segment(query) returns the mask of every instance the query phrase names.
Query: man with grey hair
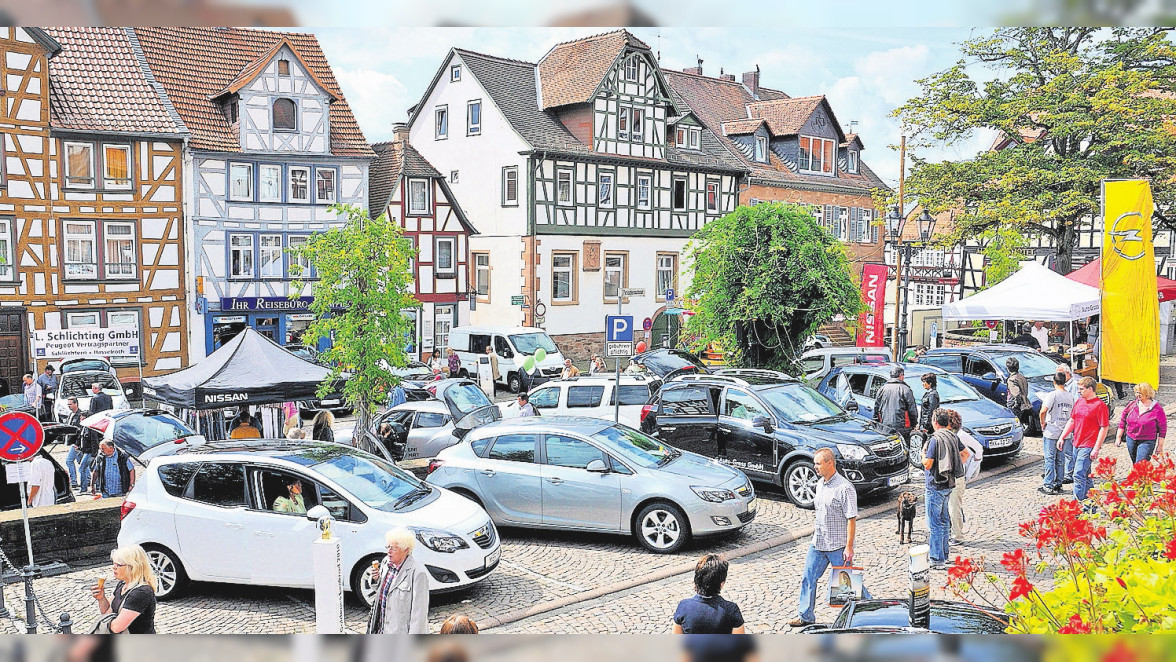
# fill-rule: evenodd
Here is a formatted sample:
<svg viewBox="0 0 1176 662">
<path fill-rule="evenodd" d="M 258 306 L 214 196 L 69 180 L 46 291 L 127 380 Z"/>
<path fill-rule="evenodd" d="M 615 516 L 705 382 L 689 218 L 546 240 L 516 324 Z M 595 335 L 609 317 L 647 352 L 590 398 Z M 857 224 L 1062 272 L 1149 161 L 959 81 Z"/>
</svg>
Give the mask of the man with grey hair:
<svg viewBox="0 0 1176 662">
<path fill-rule="evenodd" d="M 913 390 L 904 381 L 905 371 L 902 365 L 896 364 L 891 368 L 890 379 L 878 390 L 874 412 L 874 419 L 894 429 L 909 443 L 912 428 L 919 420 L 919 414 Z"/>
<path fill-rule="evenodd" d="M 378 562 L 373 562 L 373 567 L 365 574 L 376 588 L 367 630 L 367 634 L 428 634 L 429 575 L 423 564 L 417 562 L 412 556 L 416 541 L 412 532 L 405 528 L 399 527 L 386 532 L 387 556 Z M 362 589 L 362 585 L 355 587 L 358 593 Z"/>
<path fill-rule="evenodd" d="M 1064 440 L 1062 451 L 1064 458 L 1064 462 L 1062 484 L 1072 484 L 1075 466 L 1075 452 L 1071 435 Z M 1065 390 L 1072 398 L 1072 402 L 1076 403 L 1080 399 L 1078 381 L 1075 377 L 1069 364 L 1061 363 L 1057 367 L 1057 372 L 1065 376 Z"/>
<path fill-rule="evenodd" d="M 804 573 L 799 599 L 799 616 L 788 624 L 794 628 L 806 626 L 815 621 L 816 582 L 829 566 L 838 567 L 849 565 L 853 563 L 857 510 L 857 496 L 853 485 L 837 471 L 836 457 L 830 448 L 819 448 L 814 455 L 814 467 L 819 475 L 814 502 L 815 518 L 814 533 L 806 557 Z M 870 593 L 863 587 L 863 598 L 870 599 Z"/>
</svg>

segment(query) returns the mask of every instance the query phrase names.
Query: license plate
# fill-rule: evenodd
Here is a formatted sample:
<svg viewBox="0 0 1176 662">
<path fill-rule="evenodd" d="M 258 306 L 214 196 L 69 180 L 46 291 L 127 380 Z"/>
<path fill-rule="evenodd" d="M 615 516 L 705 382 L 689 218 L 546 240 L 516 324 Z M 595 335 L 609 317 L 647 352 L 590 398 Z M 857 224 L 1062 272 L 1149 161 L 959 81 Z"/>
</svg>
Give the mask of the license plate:
<svg viewBox="0 0 1176 662">
<path fill-rule="evenodd" d="M 338 405 L 340 400 L 334 399 L 324 399 L 326 400 L 321 400 L 321 404 L 325 406 L 334 405 Z"/>
<path fill-rule="evenodd" d="M 888 479 L 888 486 L 892 486 L 891 487 L 908 483 L 910 480 L 909 474 L 903 474 L 905 475 L 893 476 Z"/>
<path fill-rule="evenodd" d="M 989 440 L 989 448 L 999 448 L 1008 446 L 1012 444 L 1014 440 L 1010 437 L 1004 437 L 1000 438 Z"/>
<path fill-rule="evenodd" d="M 750 512 L 754 512 L 757 510 L 758 504 L 757 498 L 753 498 L 748 502 L 747 511 Z"/>
<path fill-rule="evenodd" d="M 485 567 L 489 568 L 498 562 L 500 558 L 501 552 L 501 547 L 499 547 L 486 557 L 485 562 Z"/>
</svg>

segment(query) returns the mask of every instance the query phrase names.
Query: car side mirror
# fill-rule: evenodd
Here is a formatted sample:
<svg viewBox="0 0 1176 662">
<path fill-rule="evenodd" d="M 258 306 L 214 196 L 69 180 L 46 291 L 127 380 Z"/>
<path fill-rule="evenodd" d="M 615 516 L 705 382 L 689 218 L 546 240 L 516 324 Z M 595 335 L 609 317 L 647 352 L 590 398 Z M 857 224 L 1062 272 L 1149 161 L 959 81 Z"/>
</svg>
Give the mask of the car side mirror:
<svg viewBox="0 0 1176 662">
<path fill-rule="evenodd" d="M 991 372 L 987 372 L 980 378 L 986 381 L 997 382 L 1000 380 L 995 373 Z"/>
<path fill-rule="evenodd" d="M 330 513 L 328 509 L 320 504 L 312 507 L 304 514 L 308 520 L 316 522 L 324 517 L 329 517 Z"/>
<path fill-rule="evenodd" d="M 844 405 L 844 409 L 848 412 L 856 414 L 860 409 L 859 405 L 855 399 L 851 397 Z"/>
<path fill-rule="evenodd" d="M 752 427 L 762 428 L 765 432 L 769 433 L 773 431 L 773 427 L 770 419 L 766 416 L 760 415 L 752 419 Z"/>
<path fill-rule="evenodd" d="M 587 472 L 605 474 L 610 472 L 606 464 L 601 460 L 592 460 L 586 467 Z"/>
<path fill-rule="evenodd" d="M 503 350 L 501 354 L 502 357 L 508 359 L 513 359 L 514 355 L 514 353 L 510 350 Z"/>
</svg>

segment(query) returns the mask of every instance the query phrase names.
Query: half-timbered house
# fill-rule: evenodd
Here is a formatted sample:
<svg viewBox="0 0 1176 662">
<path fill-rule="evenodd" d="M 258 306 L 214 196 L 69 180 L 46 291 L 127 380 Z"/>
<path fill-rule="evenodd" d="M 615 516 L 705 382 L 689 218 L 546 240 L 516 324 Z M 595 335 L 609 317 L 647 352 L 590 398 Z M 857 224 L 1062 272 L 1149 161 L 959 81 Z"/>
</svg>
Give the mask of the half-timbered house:
<svg viewBox="0 0 1176 662">
<path fill-rule="evenodd" d="M 123 379 L 177 369 L 185 364 L 186 347 L 182 211 L 182 145 L 186 128 L 154 87 L 149 71 L 141 65 L 132 33 L 120 28 L 6 28 L 0 28 L 4 73 L 0 130 L 3 134 L 3 171 L 0 189 L 0 379 L 8 389 L 18 389 L 21 373 L 58 357 L 35 355 L 29 339 L 33 330 L 81 329 L 97 326 L 131 326 L 139 328 L 139 356 L 113 359 Z"/>
<path fill-rule="evenodd" d="M 474 283 L 481 299 L 471 315 L 473 323 L 540 325 L 556 339 L 564 353 L 578 359 L 602 350 L 605 314 L 614 314 L 623 288 L 643 288 L 646 294 L 625 299 L 626 311 L 642 318 L 664 308 L 667 289 L 679 293 L 687 286 L 681 265 L 687 238 L 707 222 L 733 210 L 738 202 L 737 181 L 747 169 L 714 133 L 671 96 L 672 92 L 649 47 L 624 29 L 555 46 L 536 65 L 452 48 L 410 117 L 410 143 L 443 174 L 463 206 L 474 213 L 480 233 L 470 239 L 476 277 L 485 273 L 484 284 Z M 695 142 L 680 144 L 667 140 L 679 124 L 698 128 Z"/>
<path fill-rule="evenodd" d="M 373 155 L 313 35 L 234 28 L 137 28 L 135 32 L 152 73 L 189 129 L 190 184 L 186 201 L 191 231 L 190 273 L 193 298 L 191 333 L 193 357 L 211 352 L 249 325 L 282 344 L 298 344 L 311 318 L 309 284 L 300 292 L 292 291 L 291 250 L 313 234 L 343 223 L 330 205 L 339 203 L 368 206 L 368 168 Z"/>
<path fill-rule="evenodd" d="M 415 321 L 415 331 L 409 354 L 414 358 L 423 358 L 437 348 L 444 348 L 452 325 L 469 324 L 471 302 L 487 301 L 489 292 L 489 261 L 487 253 L 477 253 L 478 272 L 471 272 L 469 240 L 477 232 L 456 200 L 444 176 L 408 143 L 407 128 L 398 124 L 395 141 L 373 144 L 377 159 L 370 169 L 370 213 L 374 217 L 384 213 L 397 222 L 419 253 L 413 263 L 414 295 L 421 304 L 421 308 L 404 312 Z"/>
</svg>

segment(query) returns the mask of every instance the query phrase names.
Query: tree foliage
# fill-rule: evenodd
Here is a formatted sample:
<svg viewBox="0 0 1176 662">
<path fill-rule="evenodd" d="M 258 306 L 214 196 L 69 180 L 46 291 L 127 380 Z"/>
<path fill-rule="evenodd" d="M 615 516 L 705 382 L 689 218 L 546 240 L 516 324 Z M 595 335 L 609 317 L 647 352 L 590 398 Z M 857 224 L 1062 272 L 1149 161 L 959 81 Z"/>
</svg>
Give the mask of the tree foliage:
<svg viewBox="0 0 1176 662">
<path fill-rule="evenodd" d="M 291 296 L 298 296 L 308 282 L 314 298 L 309 308 L 316 317 L 304 333 L 305 342 L 312 344 L 323 338 L 332 338 L 332 346 L 319 356 L 332 368 L 331 376 L 319 387 L 319 397 L 328 395 L 344 370 L 350 375 L 345 382 L 343 397 L 357 414 L 357 429 L 365 429 L 371 416 L 387 399 L 390 389 L 400 381 L 390 368 L 406 365 L 405 345 L 415 332 L 413 321 L 403 316 L 401 311 L 420 306 L 412 295 L 413 281 L 410 266 L 415 250 L 398 225 L 383 214 L 375 219 L 370 218 L 366 210 L 352 205 L 334 205 L 332 209 L 348 220 L 344 226 L 315 234 L 302 246 L 288 252 L 314 266 L 315 280 L 306 279 L 307 274 L 296 273 Z"/>
<path fill-rule="evenodd" d="M 717 341 L 728 351 L 732 364 L 795 371 L 794 360 L 806 338 L 839 313 L 855 320 L 862 306 L 858 287 L 854 284 L 845 248 L 814 220 L 809 207 L 780 203 L 763 203 L 753 206 L 741 206 L 727 216 L 707 224 L 693 236 L 687 248 L 688 264 L 693 273 L 686 297 L 696 301 L 694 314 L 687 323 L 687 331 L 704 342 Z"/>
<path fill-rule="evenodd" d="M 944 239 L 955 244 L 999 228 L 1012 229 L 1024 236 L 1048 236 L 1058 248 L 1059 270 L 1068 271 L 1080 228 L 1100 210 L 1100 183 L 1106 179 L 1143 178 L 1151 181 L 1156 204 L 1162 207 L 1176 200 L 1176 138 L 1169 123 L 1176 114 L 1176 50 L 1167 31 L 1151 28 L 1015 28 L 998 29 L 962 43 L 963 58 L 950 68 L 918 81 L 922 93 L 895 111 L 911 132 L 912 171 L 906 183 L 907 191 L 933 212 L 957 209 L 954 232 Z M 1012 148 L 984 152 L 965 162 L 931 162 L 917 156 L 919 150 L 930 146 L 960 144 L 973 138 L 980 130 L 992 130 L 1013 140 Z M 969 64 L 986 68 L 995 78 L 983 84 L 972 77 Z"/>
</svg>

